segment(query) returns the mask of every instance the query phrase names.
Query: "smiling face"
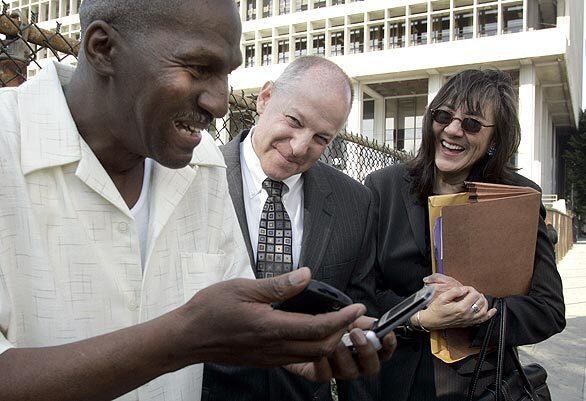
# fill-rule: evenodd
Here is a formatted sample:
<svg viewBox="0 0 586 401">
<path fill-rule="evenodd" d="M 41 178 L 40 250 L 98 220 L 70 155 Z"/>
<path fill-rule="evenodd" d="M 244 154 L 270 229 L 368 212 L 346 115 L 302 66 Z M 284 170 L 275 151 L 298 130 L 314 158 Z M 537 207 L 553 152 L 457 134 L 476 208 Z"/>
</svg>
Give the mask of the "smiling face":
<svg viewBox="0 0 586 401">
<path fill-rule="evenodd" d="M 489 125 L 493 124 L 494 118 L 492 108 L 486 107 L 482 115 L 476 114 L 470 114 L 461 107 L 455 110 L 447 106 L 442 106 L 437 109 L 445 110 L 451 112 L 455 118 L 448 124 L 440 124 L 433 120 L 432 127 L 435 138 L 435 163 L 438 173 L 445 178 L 447 177 L 456 178 L 456 181 L 461 182 L 466 179 L 473 165 L 485 155 L 491 143 L 494 127 L 483 127 L 478 133 L 472 133 L 464 131 L 459 120 L 468 117 L 474 118 L 484 125 Z"/>
<path fill-rule="evenodd" d="M 348 115 L 350 106 L 350 90 L 333 78 L 317 79 L 308 71 L 286 90 L 276 89 L 271 82 L 264 85 L 257 102 L 257 110 L 260 116 L 252 137 L 253 147 L 260 160 L 262 169 L 269 178 L 281 181 L 293 175 L 307 171 L 315 163 L 344 124 Z"/>
<path fill-rule="evenodd" d="M 239 47 L 241 26 L 233 1 L 219 0 L 212 2 L 186 2 L 170 16 L 167 24 L 152 28 L 151 34 L 141 35 L 140 40 L 129 39 L 122 48 L 123 52 L 114 83 L 121 123 L 117 140 L 130 152 L 143 156 L 151 157 L 166 167 L 179 168 L 188 164 L 192 157 L 193 150 L 201 141 L 201 130 L 207 129 L 214 118 L 222 117 L 227 113 L 228 90 L 227 75 L 241 64 L 242 58 Z"/>
</svg>

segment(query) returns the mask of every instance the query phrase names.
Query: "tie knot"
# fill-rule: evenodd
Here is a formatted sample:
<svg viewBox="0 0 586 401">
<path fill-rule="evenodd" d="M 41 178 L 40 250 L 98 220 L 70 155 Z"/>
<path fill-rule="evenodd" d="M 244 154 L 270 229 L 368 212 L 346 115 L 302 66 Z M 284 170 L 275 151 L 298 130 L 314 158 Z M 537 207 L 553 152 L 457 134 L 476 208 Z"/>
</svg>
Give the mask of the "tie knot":
<svg viewBox="0 0 586 401">
<path fill-rule="evenodd" d="M 267 192 L 269 196 L 277 196 L 281 197 L 283 190 L 287 189 L 286 183 L 285 185 L 282 181 L 276 181 L 269 178 L 267 178 L 263 181 L 262 186 Z"/>
</svg>

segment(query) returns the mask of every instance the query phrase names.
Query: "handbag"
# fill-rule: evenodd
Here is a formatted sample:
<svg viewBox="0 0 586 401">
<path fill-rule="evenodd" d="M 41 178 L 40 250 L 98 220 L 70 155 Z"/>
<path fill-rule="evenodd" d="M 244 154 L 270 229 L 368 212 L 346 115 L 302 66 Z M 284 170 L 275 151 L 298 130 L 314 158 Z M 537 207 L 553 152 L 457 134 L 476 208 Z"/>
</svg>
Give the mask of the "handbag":
<svg viewBox="0 0 586 401">
<path fill-rule="evenodd" d="M 500 312 L 500 326 L 497 351 L 497 366 L 495 383 L 489 385 L 479 396 L 475 397 L 476 389 L 480 375 L 481 369 L 489 349 L 489 342 L 495 325 L 496 315 L 491 319 L 481 349 L 468 392 L 467 401 L 551 401 L 551 395 L 546 383 L 547 373 L 541 365 L 535 363 L 524 366 L 522 365 L 514 348 L 505 346 L 506 333 L 507 307 L 504 299 L 500 298 L 497 301 L 497 307 Z M 503 376 L 505 352 L 510 356 L 515 366 L 515 370 Z"/>
</svg>

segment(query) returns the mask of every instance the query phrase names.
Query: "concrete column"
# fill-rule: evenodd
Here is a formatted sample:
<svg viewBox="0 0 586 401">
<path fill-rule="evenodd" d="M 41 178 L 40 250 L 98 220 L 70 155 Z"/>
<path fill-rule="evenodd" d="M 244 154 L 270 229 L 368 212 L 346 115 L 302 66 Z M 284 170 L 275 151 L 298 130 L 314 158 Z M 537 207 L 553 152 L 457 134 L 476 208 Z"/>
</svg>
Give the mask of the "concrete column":
<svg viewBox="0 0 586 401">
<path fill-rule="evenodd" d="M 247 11 L 246 6 L 247 8 L 247 1 L 245 0 L 241 0 L 240 5 L 240 15 L 241 21 L 246 21 Z"/>
<path fill-rule="evenodd" d="M 438 73 L 430 73 L 428 80 L 428 99 L 427 104 L 429 105 L 435 97 L 443 85 L 444 83 L 444 79 L 442 75 Z"/>
<path fill-rule="evenodd" d="M 534 64 L 531 61 L 526 64 L 522 64 L 520 69 L 519 84 L 519 116 L 521 131 L 521 141 L 518 152 L 518 166 L 520 169 L 519 173 L 534 181 L 539 184 L 541 180 L 541 176 L 540 171 L 534 171 L 536 123 L 535 125 L 536 115 L 536 73 Z"/>
<path fill-rule="evenodd" d="M 385 99 L 381 96 L 377 97 L 379 98 L 375 98 L 374 105 L 374 139 L 381 144 L 385 144 Z"/>
<path fill-rule="evenodd" d="M 363 98 L 362 85 L 359 81 L 354 81 L 353 85 L 354 91 L 354 98 L 351 110 L 348 118 L 347 125 L 347 131 L 348 131 L 354 134 L 362 134 L 362 125 L 363 103 Z"/>
<path fill-rule="evenodd" d="M 385 101 L 384 97 L 377 92 L 373 90 L 366 85 L 363 85 L 363 92 L 370 96 L 374 99 L 374 114 L 373 139 L 377 140 L 380 144 L 384 143 L 385 135 Z"/>
</svg>

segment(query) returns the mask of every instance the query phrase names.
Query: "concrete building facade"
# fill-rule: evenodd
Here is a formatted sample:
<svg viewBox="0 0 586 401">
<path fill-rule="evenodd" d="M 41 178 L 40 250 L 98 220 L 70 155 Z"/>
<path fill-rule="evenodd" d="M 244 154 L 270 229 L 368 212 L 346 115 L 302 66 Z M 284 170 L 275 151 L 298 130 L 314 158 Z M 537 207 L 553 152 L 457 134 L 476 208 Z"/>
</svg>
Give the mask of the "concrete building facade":
<svg viewBox="0 0 586 401">
<path fill-rule="evenodd" d="M 242 50 L 245 64 L 231 75 L 233 88 L 255 93 L 267 79 L 276 78 L 291 60 L 305 54 L 315 54 L 330 58 L 341 66 L 354 81 L 356 95 L 347 127 L 349 131 L 363 134 L 400 150 L 416 152 L 421 140 L 422 117 L 426 106 L 449 76 L 465 68 L 500 68 L 510 73 L 518 90 L 522 140 L 516 160 L 519 171 L 543 187 L 544 193 L 559 192 L 557 137 L 577 127 L 582 97 L 582 62 L 584 2 L 579 0 L 394 0 L 243 0 L 237 1 L 243 24 Z"/>
</svg>

